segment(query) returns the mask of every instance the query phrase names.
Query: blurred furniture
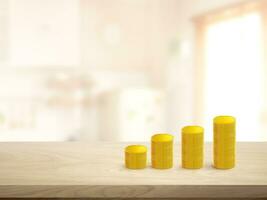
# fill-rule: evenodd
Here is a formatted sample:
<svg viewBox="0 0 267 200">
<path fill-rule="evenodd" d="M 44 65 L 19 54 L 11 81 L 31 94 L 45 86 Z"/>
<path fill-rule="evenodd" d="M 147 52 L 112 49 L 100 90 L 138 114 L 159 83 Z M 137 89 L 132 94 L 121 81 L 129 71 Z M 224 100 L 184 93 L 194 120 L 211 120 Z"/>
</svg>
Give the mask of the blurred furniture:
<svg viewBox="0 0 267 200">
<path fill-rule="evenodd" d="M 125 88 L 123 89 L 110 91 L 104 94 L 100 97 L 99 106 L 99 132 L 101 140 L 110 141 L 145 141 L 153 135 L 157 131 L 164 130 L 164 119 L 165 115 L 164 108 L 164 95 L 163 91 L 159 89 L 155 89 L 147 87 L 140 88 Z"/>
<path fill-rule="evenodd" d="M 70 198 L 107 199 L 111 198 L 116 199 L 121 198 L 125 199 L 132 198 L 160 199 L 199 198 L 207 199 L 226 198 L 245 199 L 267 198 L 267 143 L 237 143 L 237 165 L 234 169 L 228 170 L 217 170 L 211 167 L 211 154 L 212 146 L 206 143 L 206 164 L 204 168 L 199 170 L 185 170 L 180 167 L 180 146 L 176 144 L 174 150 L 174 154 L 175 160 L 173 168 L 168 170 L 156 170 L 149 167 L 143 170 L 128 170 L 124 166 L 123 150 L 126 144 L 122 143 L 81 143 L 77 142 L 47 143 L 0 143 L 0 198 Z"/>
</svg>

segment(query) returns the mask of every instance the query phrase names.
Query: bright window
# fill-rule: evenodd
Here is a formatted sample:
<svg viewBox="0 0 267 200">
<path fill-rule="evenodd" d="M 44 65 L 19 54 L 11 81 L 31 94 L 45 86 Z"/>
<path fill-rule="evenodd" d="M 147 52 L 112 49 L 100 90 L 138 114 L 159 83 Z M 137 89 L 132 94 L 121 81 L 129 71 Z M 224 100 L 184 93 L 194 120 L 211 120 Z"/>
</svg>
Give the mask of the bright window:
<svg viewBox="0 0 267 200">
<path fill-rule="evenodd" d="M 262 60 L 262 30 L 261 15 L 257 12 L 251 12 L 216 22 L 207 26 L 205 37 L 204 76 L 204 107 L 203 112 L 205 126 L 210 128 L 210 122 L 214 116 L 223 114 L 232 115 L 236 117 L 238 121 L 237 132 L 237 139 L 243 141 L 251 141 L 260 139 L 260 118 L 263 95 L 262 88 L 263 83 L 262 78 L 262 68 L 263 64 Z M 207 131 L 206 140 L 212 140 L 212 131 Z"/>
</svg>

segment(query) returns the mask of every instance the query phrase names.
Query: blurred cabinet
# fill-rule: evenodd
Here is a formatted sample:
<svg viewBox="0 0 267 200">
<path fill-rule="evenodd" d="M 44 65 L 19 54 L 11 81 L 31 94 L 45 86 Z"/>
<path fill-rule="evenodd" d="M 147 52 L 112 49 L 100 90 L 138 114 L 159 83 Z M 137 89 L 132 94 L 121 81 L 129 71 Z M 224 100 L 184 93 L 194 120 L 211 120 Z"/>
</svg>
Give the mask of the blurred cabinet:
<svg viewBox="0 0 267 200">
<path fill-rule="evenodd" d="M 100 140 L 109 141 L 149 141 L 151 136 L 156 132 L 160 132 L 164 130 L 165 122 L 165 102 L 164 93 L 160 90 L 145 88 L 139 89 L 130 88 L 111 92 L 102 96 L 99 102 L 99 128 Z"/>
</svg>

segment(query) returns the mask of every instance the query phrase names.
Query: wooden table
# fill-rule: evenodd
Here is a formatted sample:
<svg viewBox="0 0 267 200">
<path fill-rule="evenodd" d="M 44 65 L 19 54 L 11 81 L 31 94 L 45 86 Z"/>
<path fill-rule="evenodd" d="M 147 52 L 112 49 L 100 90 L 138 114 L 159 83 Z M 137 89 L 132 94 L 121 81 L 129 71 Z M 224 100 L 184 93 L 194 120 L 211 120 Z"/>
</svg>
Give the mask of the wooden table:
<svg viewBox="0 0 267 200">
<path fill-rule="evenodd" d="M 240 198 L 244 197 L 249 198 L 267 198 L 267 143 L 237 143 L 237 164 L 236 168 L 229 170 L 217 170 L 211 167 L 212 155 L 212 146 L 206 143 L 206 165 L 203 169 L 197 170 L 188 170 L 180 168 L 180 148 L 178 144 L 175 145 L 175 164 L 173 168 L 168 170 L 156 170 L 149 167 L 143 170 L 129 170 L 124 168 L 124 155 L 123 151 L 126 144 L 120 143 L 102 143 L 96 144 L 72 142 L 67 142 L 59 143 L 52 142 L 48 143 L 0 143 L 0 198 L 82 198 L 141 198 L 162 199 L 181 198 Z"/>
</svg>

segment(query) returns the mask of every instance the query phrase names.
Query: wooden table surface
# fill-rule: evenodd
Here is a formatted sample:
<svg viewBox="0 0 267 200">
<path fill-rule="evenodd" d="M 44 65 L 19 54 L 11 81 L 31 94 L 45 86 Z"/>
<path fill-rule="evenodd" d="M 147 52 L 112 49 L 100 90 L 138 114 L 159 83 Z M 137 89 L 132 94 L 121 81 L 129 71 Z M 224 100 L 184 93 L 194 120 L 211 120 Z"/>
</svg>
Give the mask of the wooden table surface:
<svg viewBox="0 0 267 200">
<path fill-rule="evenodd" d="M 180 168 L 180 148 L 179 144 L 175 144 L 174 160 L 175 164 L 173 168 L 168 170 L 157 170 L 150 167 L 143 170 L 129 170 L 124 168 L 124 147 L 128 144 L 120 143 L 100 143 L 96 144 L 75 142 L 65 142 L 61 143 L 51 142 L 46 142 L 42 143 L 0 143 L 0 198 L 12 197 L 29 198 L 27 197 L 44 198 L 152 198 L 192 198 L 196 197 L 200 198 L 233 197 L 231 198 L 252 197 L 267 197 L 267 143 L 237 143 L 237 164 L 236 168 L 229 170 L 217 170 L 211 167 L 212 159 L 212 147 L 209 143 L 205 145 L 205 168 L 198 170 L 188 170 Z"/>
</svg>

